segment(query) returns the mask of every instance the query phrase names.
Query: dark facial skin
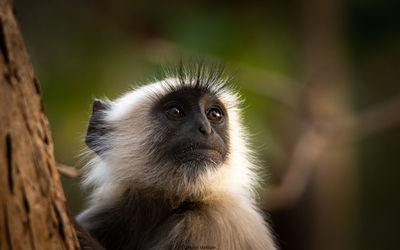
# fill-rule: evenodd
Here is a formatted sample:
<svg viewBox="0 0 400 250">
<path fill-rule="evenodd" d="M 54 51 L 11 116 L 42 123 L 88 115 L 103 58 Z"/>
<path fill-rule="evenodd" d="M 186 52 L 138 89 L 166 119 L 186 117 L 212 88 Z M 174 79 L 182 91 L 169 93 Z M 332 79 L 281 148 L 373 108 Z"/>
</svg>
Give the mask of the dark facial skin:
<svg viewBox="0 0 400 250">
<path fill-rule="evenodd" d="M 225 108 L 222 104 L 214 95 L 194 89 L 184 89 L 171 93 L 164 97 L 154 106 L 153 111 L 161 126 L 165 129 L 163 145 L 158 145 L 159 151 L 162 155 L 164 160 L 167 159 L 173 162 L 177 166 L 190 168 L 191 171 L 196 170 L 201 170 L 207 167 L 217 167 L 225 161 L 228 150 L 228 117 Z"/>
</svg>

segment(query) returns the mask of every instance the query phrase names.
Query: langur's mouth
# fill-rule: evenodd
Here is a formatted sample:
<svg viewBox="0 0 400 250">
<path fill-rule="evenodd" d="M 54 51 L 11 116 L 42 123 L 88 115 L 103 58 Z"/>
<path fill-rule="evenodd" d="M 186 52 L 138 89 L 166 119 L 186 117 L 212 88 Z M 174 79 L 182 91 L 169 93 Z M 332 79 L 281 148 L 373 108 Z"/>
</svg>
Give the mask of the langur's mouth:
<svg viewBox="0 0 400 250">
<path fill-rule="evenodd" d="M 184 154 L 187 153 L 192 153 L 197 152 L 202 153 L 212 153 L 212 152 L 220 154 L 222 157 L 222 155 L 221 151 L 216 148 L 212 147 L 196 146 L 188 146 L 179 151 L 178 153 Z"/>
<path fill-rule="evenodd" d="M 202 163 L 212 163 L 213 165 L 217 165 L 221 162 L 222 162 L 224 157 L 222 153 L 218 148 L 202 145 L 191 145 L 182 148 L 176 151 L 174 155 L 175 160 L 181 163 L 193 162 Z"/>
<path fill-rule="evenodd" d="M 208 146 L 204 145 L 198 145 L 194 144 L 181 148 L 183 149 L 177 150 L 177 154 L 217 154 L 221 156 L 221 158 L 223 154 L 222 153 L 217 147 Z"/>
</svg>

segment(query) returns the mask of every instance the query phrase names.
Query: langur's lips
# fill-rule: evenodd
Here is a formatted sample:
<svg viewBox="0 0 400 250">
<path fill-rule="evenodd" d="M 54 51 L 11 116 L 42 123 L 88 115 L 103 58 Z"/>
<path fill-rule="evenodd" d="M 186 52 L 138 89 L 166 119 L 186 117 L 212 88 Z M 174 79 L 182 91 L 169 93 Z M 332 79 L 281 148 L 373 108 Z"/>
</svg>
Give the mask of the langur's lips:
<svg viewBox="0 0 400 250">
<path fill-rule="evenodd" d="M 208 153 L 214 152 L 219 154 L 222 155 L 221 151 L 216 148 L 212 147 L 202 146 L 197 145 L 193 145 L 191 146 L 185 147 L 184 149 L 178 152 L 178 153 L 185 154 L 183 153 L 198 152 L 202 152 L 207 154 Z"/>
</svg>

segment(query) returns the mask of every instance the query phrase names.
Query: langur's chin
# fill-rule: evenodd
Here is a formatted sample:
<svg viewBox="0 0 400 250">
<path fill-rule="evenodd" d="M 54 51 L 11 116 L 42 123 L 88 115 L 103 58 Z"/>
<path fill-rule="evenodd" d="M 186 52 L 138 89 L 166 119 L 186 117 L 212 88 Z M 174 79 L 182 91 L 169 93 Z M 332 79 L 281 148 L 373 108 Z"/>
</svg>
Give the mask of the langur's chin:
<svg viewBox="0 0 400 250">
<path fill-rule="evenodd" d="M 181 153 L 175 153 L 173 161 L 182 167 L 197 168 L 215 168 L 222 164 L 224 158 L 222 154 L 218 150 L 207 148 L 199 148 Z"/>
</svg>

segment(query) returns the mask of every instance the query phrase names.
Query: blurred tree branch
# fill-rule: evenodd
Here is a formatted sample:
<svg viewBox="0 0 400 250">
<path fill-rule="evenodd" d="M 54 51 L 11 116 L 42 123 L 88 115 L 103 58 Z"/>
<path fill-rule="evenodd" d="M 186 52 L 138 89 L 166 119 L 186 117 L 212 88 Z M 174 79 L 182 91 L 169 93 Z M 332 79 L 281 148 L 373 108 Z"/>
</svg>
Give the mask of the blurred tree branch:
<svg viewBox="0 0 400 250">
<path fill-rule="evenodd" d="M 268 188 L 261 192 L 260 199 L 265 209 L 270 210 L 275 210 L 290 207 L 297 203 L 300 199 L 305 191 L 307 184 L 319 158 L 326 147 L 327 143 L 334 144 L 335 139 L 339 137 L 348 136 L 355 140 L 390 129 L 400 124 L 400 96 L 371 108 L 365 112 L 355 117 L 346 117 L 339 120 L 323 120 L 308 124 L 306 129 L 296 142 L 290 160 L 289 166 L 279 186 Z"/>
<path fill-rule="evenodd" d="M 80 170 L 77 169 L 77 168 L 69 166 L 59 163 L 57 163 L 58 172 L 62 175 L 66 177 L 73 178 L 79 178 L 85 175 L 84 171 Z"/>
<path fill-rule="evenodd" d="M 370 109 L 366 112 L 357 117 L 349 120 L 349 126 L 359 137 L 377 133 L 384 131 L 396 126 L 400 123 L 400 96 L 399 96 L 389 101 L 378 105 Z"/>
</svg>

